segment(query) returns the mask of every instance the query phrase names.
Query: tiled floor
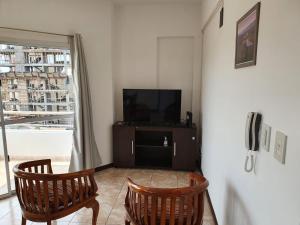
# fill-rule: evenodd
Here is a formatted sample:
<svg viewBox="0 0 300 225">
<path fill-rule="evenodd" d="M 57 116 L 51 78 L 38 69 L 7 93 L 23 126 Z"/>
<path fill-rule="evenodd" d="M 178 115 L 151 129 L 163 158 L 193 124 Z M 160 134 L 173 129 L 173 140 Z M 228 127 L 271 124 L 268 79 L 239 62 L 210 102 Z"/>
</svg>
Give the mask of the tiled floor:
<svg viewBox="0 0 300 225">
<path fill-rule="evenodd" d="M 100 204 L 100 211 L 97 223 L 104 225 L 119 225 L 124 224 L 124 219 L 125 211 L 123 207 L 125 197 L 127 189 L 126 177 L 130 177 L 137 183 L 144 185 L 149 185 L 159 187 L 179 187 L 187 185 L 188 181 L 186 172 L 181 172 L 157 170 L 122 169 L 111 168 L 96 174 L 96 179 L 99 189 L 99 195 L 97 198 Z M 16 196 L 8 199 L 0 201 L 0 225 L 21 225 L 21 217 L 19 205 Z M 63 225 L 87 225 L 91 224 L 92 216 L 92 209 L 83 209 L 71 215 L 52 223 L 54 224 Z M 205 200 L 204 225 L 214 225 L 213 218 L 207 200 Z M 38 223 L 26 222 L 29 224 L 40 224 Z"/>
</svg>

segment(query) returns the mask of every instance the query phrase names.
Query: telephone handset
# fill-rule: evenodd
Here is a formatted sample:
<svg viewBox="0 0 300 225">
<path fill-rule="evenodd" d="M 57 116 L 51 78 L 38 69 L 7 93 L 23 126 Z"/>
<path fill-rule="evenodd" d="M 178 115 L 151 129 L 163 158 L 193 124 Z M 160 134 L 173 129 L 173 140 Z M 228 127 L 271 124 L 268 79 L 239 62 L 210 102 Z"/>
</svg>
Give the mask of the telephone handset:
<svg viewBox="0 0 300 225">
<path fill-rule="evenodd" d="M 253 151 L 258 151 L 259 149 L 259 135 L 261 124 L 262 116 L 260 113 L 254 112 L 249 112 L 247 118 L 245 134 L 245 143 L 247 150 L 248 148 L 248 154 L 250 151 L 251 163 L 250 168 L 248 168 L 249 155 L 247 155 L 245 163 L 245 171 L 247 172 L 251 172 L 254 168 L 254 158 Z"/>
</svg>

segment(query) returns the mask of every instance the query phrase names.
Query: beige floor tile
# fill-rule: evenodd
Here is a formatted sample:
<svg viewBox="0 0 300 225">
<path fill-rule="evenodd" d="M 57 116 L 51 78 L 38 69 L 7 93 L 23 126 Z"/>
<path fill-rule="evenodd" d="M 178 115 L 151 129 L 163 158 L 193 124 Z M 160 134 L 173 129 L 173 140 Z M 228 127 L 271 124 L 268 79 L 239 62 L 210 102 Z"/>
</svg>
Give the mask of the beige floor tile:
<svg viewBox="0 0 300 225">
<path fill-rule="evenodd" d="M 20 225 L 21 223 L 21 214 L 20 212 L 16 214 L 12 212 L 10 212 L 8 213 L 0 219 L 0 224 L 7 225 Z"/>
<path fill-rule="evenodd" d="M 92 221 L 92 215 L 89 214 L 85 215 L 80 214 L 76 214 L 71 221 L 73 223 L 90 223 L 91 225 Z"/>
<path fill-rule="evenodd" d="M 76 213 L 73 213 L 69 215 L 58 220 L 56 221 L 59 222 L 70 222 L 72 220 Z"/>
<path fill-rule="evenodd" d="M 56 221 L 54 222 L 53 220 L 52 225 L 69 225 L 69 222 Z M 29 225 L 46 225 L 46 223 L 32 222 L 32 223 L 27 224 Z"/>
<path fill-rule="evenodd" d="M 13 198 L 8 198 L 0 201 L 0 218 L 1 218 L 10 212 L 17 210 L 18 210 L 19 212 L 20 208 L 18 201 L 16 197 L 11 197 Z"/>
<path fill-rule="evenodd" d="M 113 208 L 110 215 L 109 216 L 106 224 L 109 225 L 120 224 L 124 224 L 126 213 L 126 212 L 123 206 L 119 206 L 119 204 L 117 207 Z"/>
<path fill-rule="evenodd" d="M 173 174 L 168 173 L 164 173 L 162 174 L 155 174 L 153 175 L 151 181 L 151 185 L 149 186 L 155 187 L 168 188 L 172 188 L 177 187 L 178 183 L 177 182 L 177 176 Z"/>
<path fill-rule="evenodd" d="M 100 205 L 104 204 L 112 206 L 114 205 L 117 199 L 118 195 L 119 194 L 115 195 L 109 195 L 100 193 L 99 196 L 96 197 L 97 201 L 101 204 Z"/>
<path fill-rule="evenodd" d="M 144 186 L 150 186 L 151 184 L 151 179 L 152 181 L 151 177 L 147 177 L 145 178 L 141 177 L 139 178 L 132 178 L 132 181 L 136 183 L 137 184 Z M 127 187 L 127 183 L 125 183 L 126 188 Z"/>
</svg>

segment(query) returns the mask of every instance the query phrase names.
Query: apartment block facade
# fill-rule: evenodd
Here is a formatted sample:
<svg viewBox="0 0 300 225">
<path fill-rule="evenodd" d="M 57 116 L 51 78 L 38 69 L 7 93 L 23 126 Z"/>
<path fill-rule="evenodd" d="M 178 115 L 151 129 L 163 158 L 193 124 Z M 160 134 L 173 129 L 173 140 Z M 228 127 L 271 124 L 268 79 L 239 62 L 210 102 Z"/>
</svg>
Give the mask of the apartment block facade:
<svg viewBox="0 0 300 225">
<path fill-rule="evenodd" d="M 51 49 L 28 47 L 9 45 L 0 45 L 0 77 L 2 89 L 2 99 L 4 107 L 4 111 L 73 111 L 74 104 L 72 79 L 70 54 L 69 50 Z"/>
</svg>

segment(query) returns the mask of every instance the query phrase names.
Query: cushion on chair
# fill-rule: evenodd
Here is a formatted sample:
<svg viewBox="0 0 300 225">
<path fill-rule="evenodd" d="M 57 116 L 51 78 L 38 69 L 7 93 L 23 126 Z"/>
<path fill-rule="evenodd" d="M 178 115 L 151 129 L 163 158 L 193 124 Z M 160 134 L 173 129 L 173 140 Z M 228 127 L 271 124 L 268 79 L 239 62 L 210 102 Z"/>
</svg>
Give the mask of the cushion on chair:
<svg viewBox="0 0 300 225">
<path fill-rule="evenodd" d="M 58 203 L 58 210 L 64 209 L 64 201 L 63 188 L 62 181 L 58 179 L 57 183 Z M 55 210 L 54 193 L 54 191 L 53 182 L 49 181 L 48 184 L 49 207 L 49 211 L 52 212 Z M 73 195 L 71 181 L 67 179 L 66 183 L 67 197 L 67 205 L 69 206 L 72 202 Z M 38 203 L 38 197 L 37 184 L 33 184 L 33 196 L 35 204 L 33 206 L 36 212 L 37 209 Z M 75 189 L 74 193 L 75 201 L 79 201 L 79 185 L 77 181 L 74 181 Z M 92 196 L 94 194 L 92 190 L 91 186 L 88 186 L 88 190 L 86 194 L 84 186 L 83 188 L 83 196 L 84 198 L 87 193 L 88 197 Z M 42 183 L 40 183 L 40 190 L 42 198 L 42 203 L 43 207 L 45 207 L 44 196 L 44 188 Z"/>
</svg>

